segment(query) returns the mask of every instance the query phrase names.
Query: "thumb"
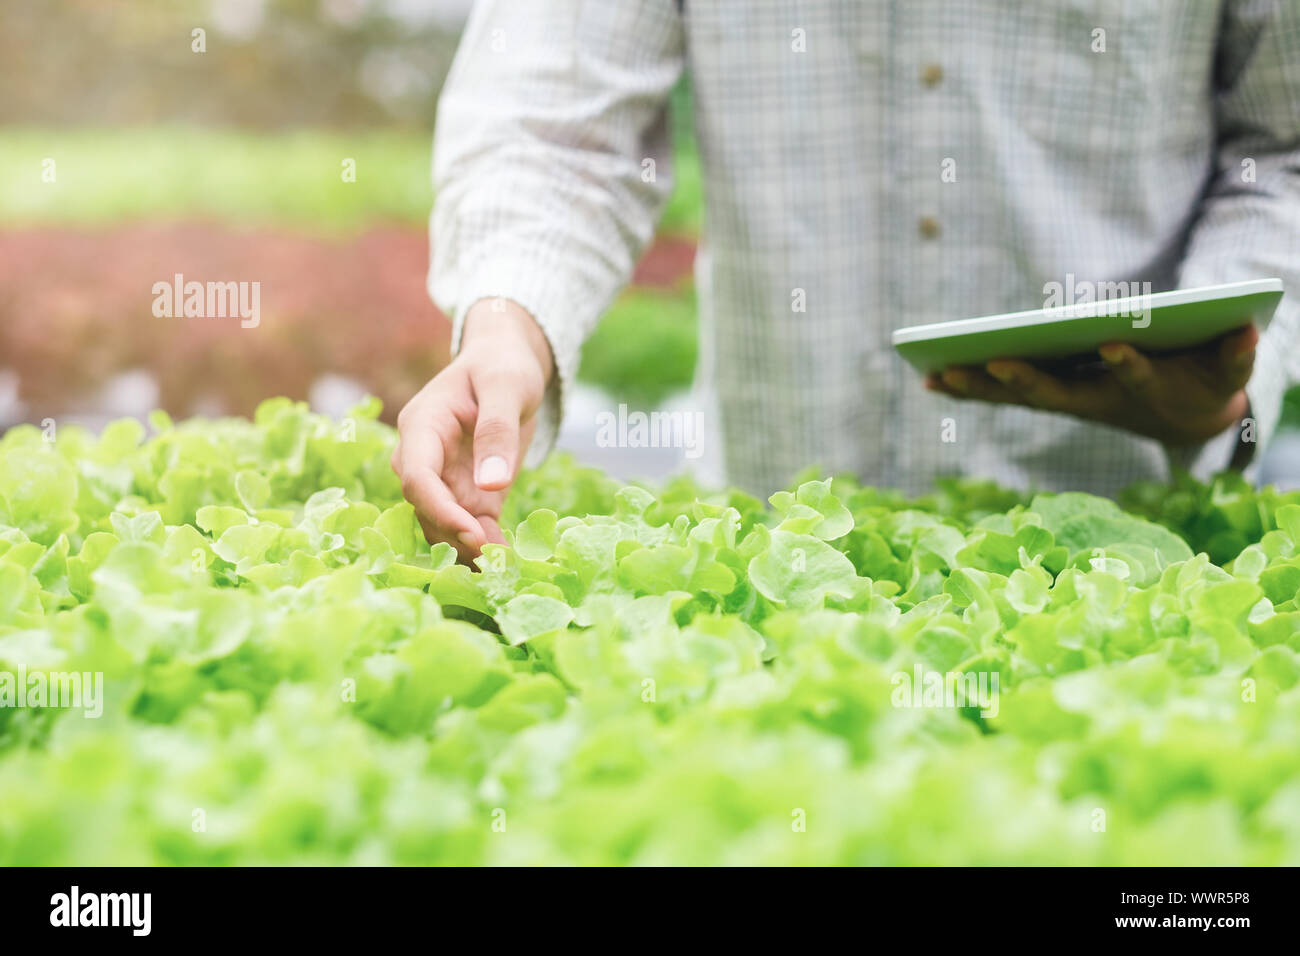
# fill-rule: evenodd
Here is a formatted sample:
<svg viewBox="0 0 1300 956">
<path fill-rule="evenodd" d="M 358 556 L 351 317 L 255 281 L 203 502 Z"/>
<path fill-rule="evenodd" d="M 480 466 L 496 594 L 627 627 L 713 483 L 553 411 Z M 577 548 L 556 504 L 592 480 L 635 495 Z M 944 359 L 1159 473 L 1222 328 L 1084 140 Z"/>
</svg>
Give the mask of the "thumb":
<svg viewBox="0 0 1300 956">
<path fill-rule="evenodd" d="M 475 385 L 478 412 L 474 435 L 475 484 L 482 490 L 493 491 L 507 488 L 513 479 L 519 454 L 520 424 L 523 402 L 516 383 L 509 379 L 494 378 Z"/>
</svg>

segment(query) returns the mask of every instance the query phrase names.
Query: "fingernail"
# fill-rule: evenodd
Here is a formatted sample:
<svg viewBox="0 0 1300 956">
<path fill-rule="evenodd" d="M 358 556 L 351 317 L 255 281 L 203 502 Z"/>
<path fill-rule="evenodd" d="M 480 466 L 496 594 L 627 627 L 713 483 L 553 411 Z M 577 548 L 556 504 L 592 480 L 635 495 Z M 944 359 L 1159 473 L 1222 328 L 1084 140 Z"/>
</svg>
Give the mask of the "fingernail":
<svg viewBox="0 0 1300 956">
<path fill-rule="evenodd" d="M 1119 346 L 1103 346 L 1098 350 L 1104 361 L 1112 365 L 1119 364 L 1125 359 L 1125 353 L 1123 347 Z"/>
<path fill-rule="evenodd" d="M 473 533 L 466 531 L 461 531 L 457 537 L 462 543 L 468 547 L 477 547 L 477 538 Z"/>
<path fill-rule="evenodd" d="M 479 485 L 499 483 L 509 479 L 509 468 L 505 459 L 500 456 L 489 456 L 479 463 L 477 481 Z"/>
<path fill-rule="evenodd" d="M 968 378 L 964 373 L 956 371 L 949 371 L 944 374 L 943 379 L 949 387 L 962 392 L 966 391 L 969 386 L 969 382 Z"/>
<path fill-rule="evenodd" d="M 1002 366 L 991 365 L 987 367 L 988 374 L 1003 384 L 1011 384 L 1015 378 L 1015 374 L 1013 370 Z"/>
</svg>

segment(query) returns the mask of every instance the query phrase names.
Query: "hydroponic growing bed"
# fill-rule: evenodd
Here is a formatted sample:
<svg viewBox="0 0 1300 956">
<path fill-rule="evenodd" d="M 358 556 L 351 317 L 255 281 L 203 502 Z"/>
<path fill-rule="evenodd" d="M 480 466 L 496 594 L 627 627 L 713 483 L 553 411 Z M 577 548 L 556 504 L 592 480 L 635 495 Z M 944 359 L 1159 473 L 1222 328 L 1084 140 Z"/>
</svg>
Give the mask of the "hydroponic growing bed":
<svg viewBox="0 0 1300 956">
<path fill-rule="evenodd" d="M 1253 491 L 1238 479 L 1133 489 L 1124 505 L 1080 494 L 1027 497 L 981 484 L 949 484 L 918 502 L 842 480 L 805 482 L 769 503 L 676 482 L 654 494 L 557 459 L 522 478 L 508 503 L 512 548 L 488 547 L 479 572 L 455 564 L 447 546 L 428 548 L 387 464 L 394 436 L 372 405 L 337 423 L 275 399 L 248 421 L 184 422 L 116 423 L 101 435 L 20 427 L 0 438 L 0 667 L 10 694 L 0 712 L 0 863 L 1300 863 L 1300 497 Z M 58 699 L 76 674 L 103 681 L 99 701 Z"/>
</svg>

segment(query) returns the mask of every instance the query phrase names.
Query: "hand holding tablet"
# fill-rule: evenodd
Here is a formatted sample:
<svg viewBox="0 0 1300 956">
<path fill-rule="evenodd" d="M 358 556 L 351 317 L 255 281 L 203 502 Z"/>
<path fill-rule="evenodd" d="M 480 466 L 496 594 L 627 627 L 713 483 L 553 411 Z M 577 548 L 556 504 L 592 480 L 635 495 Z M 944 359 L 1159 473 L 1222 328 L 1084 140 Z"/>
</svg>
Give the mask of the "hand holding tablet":
<svg viewBox="0 0 1300 956">
<path fill-rule="evenodd" d="M 1259 326 L 1266 326 L 1282 294 L 1282 280 L 1273 278 L 918 326 L 895 331 L 892 341 L 902 357 L 927 375 L 927 387 L 958 397 L 1020 405 L 1069 414 L 1133 431 L 1176 446 L 1204 442 L 1240 420 L 1249 408 L 1243 388 L 1251 373 Z"/>
</svg>

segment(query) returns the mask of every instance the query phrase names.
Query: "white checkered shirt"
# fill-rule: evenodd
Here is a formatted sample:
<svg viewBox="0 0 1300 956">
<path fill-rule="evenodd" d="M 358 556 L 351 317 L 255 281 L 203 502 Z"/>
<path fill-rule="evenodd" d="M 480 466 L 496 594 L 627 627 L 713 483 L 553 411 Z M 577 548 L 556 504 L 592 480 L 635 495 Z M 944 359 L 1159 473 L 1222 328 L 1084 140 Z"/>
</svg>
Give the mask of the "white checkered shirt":
<svg viewBox="0 0 1300 956">
<path fill-rule="evenodd" d="M 438 106 L 430 292 L 460 328 L 467 307 L 483 297 L 505 296 L 530 311 L 550 339 L 558 369 L 532 455 L 548 449 L 582 343 L 630 275 L 669 192 L 666 101 L 683 68 L 689 68 L 705 183 L 706 225 L 697 268 L 702 313 L 700 389 L 719 403 L 707 437 L 723 444 L 729 480 L 768 492 L 808 465 L 854 472 L 870 483 L 923 492 L 937 476 L 968 474 L 1019 486 L 1112 493 L 1134 479 L 1168 476 L 1171 456 L 1155 442 L 1059 415 L 955 400 L 928 391 L 891 348 L 890 333 L 901 326 L 1042 306 L 1048 282 L 1150 282 L 1152 291 L 1279 275 L 1290 289 L 1264 336 L 1249 391 L 1260 440 L 1276 430 L 1283 390 L 1300 375 L 1300 0 L 684 0 L 479 0 Z M 1204 447 L 1171 455 L 1203 475 L 1228 465 L 1238 434 L 1232 428 Z"/>
</svg>

